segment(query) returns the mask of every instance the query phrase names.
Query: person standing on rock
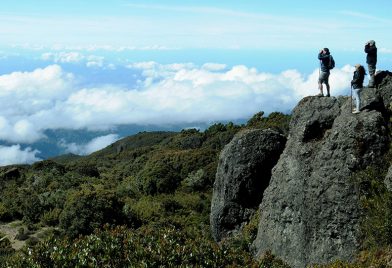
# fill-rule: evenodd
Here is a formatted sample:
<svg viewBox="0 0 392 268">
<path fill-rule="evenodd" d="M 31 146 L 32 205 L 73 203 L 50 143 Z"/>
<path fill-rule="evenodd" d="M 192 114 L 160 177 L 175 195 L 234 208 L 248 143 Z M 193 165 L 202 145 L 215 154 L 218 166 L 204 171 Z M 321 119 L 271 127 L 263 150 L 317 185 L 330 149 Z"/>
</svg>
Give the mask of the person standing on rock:
<svg viewBox="0 0 392 268">
<path fill-rule="evenodd" d="M 374 40 L 369 40 L 365 45 L 364 51 L 367 53 L 366 62 L 368 65 L 368 72 L 370 77 L 369 79 L 369 83 L 368 87 L 374 87 L 375 85 L 375 76 L 377 60 L 377 48 Z"/>
<path fill-rule="evenodd" d="M 327 92 L 327 97 L 330 97 L 330 90 L 329 81 L 330 69 L 334 68 L 334 61 L 332 55 L 330 55 L 330 52 L 328 48 L 324 48 L 319 52 L 318 57 L 319 61 L 320 59 L 320 67 L 319 78 L 318 82 L 320 93 L 318 96 L 324 96 L 323 93 L 323 84 L 327 85 L 326 86 Z"/>
<path fill-rule="evenodd" d="M 353 78 L 351 82 L 351 86 L 353 90 L 356 103 L 356 109 L 353 110 L 353 113 L 359 113 L 360 111 L 360 102 L 361 102 L 359 94 L 363 87 L 364 75 L 365 77 L 366 73 L 365 69 L 362 65 L 358 64 L 356 64 L 355 67 L 356 68 L 353 75 Z"/>
</svg>

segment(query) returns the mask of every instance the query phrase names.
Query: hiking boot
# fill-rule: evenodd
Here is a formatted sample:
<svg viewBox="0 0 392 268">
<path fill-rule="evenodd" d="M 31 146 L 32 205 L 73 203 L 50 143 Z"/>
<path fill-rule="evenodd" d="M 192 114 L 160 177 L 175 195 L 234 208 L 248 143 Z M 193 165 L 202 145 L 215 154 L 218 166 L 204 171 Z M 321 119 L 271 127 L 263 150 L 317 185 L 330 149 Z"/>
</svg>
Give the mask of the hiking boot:
<svg viewBox="0 0 392 268">
<path fill-rule="evenodd" d="M 359 113 L 361 111 L 354 109 L 352 113 L 355 114 Z"/>
<path fill-rule="evenodd" d="M 326 97 L 330 97 L 330 96 L 329 92 L 326 96 Z"/>
<path fill-rule="evenodd" d="M 320 93 L 315 96 L 319 97 L 323 97 L 324 96 L 323 93 Z"/>
</svg>

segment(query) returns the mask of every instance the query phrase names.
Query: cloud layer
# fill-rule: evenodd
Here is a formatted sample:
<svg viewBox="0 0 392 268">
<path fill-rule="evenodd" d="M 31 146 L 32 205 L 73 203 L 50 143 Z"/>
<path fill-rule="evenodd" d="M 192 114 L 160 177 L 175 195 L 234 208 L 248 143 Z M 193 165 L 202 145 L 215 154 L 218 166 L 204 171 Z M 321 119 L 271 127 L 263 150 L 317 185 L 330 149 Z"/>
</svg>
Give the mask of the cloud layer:
<svg viewBox="0 0 392 268">
<path fill-rule="evenodd" d="M 13 164 L 30 164 L 37 161 L 41 160 L 36 156 L 39 152 L 39 151 L 31 149 L 32 148 L 21 149 L 21 145 L 13 145 L 11 146 L 0 146 L 0 166 L 3 166 Z"/>
<path fill-rule="evenodd" d="M 104 148 L 118 140 L 119 140 L 119 136 L 115 134 L 108 134 L 110 135 L 101 136 L 93 139 L 89 142 L 86 144 L 66 143 L 66 141 L 60 141 L 60 146 L 64 148 L 67 153 L 71 153 L 79 155 L 87 155 Z"/>
<path fill-rule="evenodd" d="M 130 77 L 135 73 L 142 74 L 135 86 L 131 88 L 114 85 L 105 85 L 93 87 L 80 87 L 75 75 L 67 72 L 60 66 L 56 64 L 29 72 L 16 72 L 0 76 L 0 140 L 16 143 L 31 143 L 43 137 L 43 131 L 47 129 L 90 129 L 94 130 L 105 129 L 122 124 L 156 124 L 161 125 L 175 123 L 224 120 L 232 120 L 246 118 L 259 111 L 271 112 L 276 111 L 289 112 L 303 96 L 318 94 L 317 86 L 318 70 L 314 70 L 310 75 L 305 76 L 295 70 L 288 70 L 277 74 L 267 73 L 242 65 L 230 67 L 222 64 L 208 63 L 198 66 L 192 63 L 162 65 L 155 62 L 141 62 L 127 65 Z M 331 91 L 333 95 L 349 95 L 348 86 L 352 77 L 353 67 L 347 65 L 340 69 L 334 69 L 330 76 Z M 64 54 L 59 58 L 53 58 L 60 62 L 69 62 L 80 60 L 82 56 L 75 54 Z"/>
</svg>

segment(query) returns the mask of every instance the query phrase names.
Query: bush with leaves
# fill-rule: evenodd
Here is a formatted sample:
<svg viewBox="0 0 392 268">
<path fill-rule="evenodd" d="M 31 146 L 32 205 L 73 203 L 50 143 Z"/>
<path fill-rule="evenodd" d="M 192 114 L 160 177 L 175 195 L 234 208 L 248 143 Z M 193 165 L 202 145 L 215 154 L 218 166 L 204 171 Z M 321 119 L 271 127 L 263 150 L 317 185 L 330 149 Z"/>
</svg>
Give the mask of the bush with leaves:
<svg viewBox="0 0 392 268">
<path fill-rule="evenodd" d="M 22 207 L 23 220 L 29 225 L 34 224 L 39 222 L 42 214 L 43 214 L 44 210 L 44 208 L 40 199 L 37 194 L 30 192 L 24 192 Z"/>
<path fill-rule="evenodd" d="M 387 165 L 382 162 L 380 163 L 369 167 L 364 170 L 357 172 L 352 179 L 357 186 L 359 190 L 361 204 L 364 210 L 365 215 L 361 224 L 361 231 L 364 238 L 363 243 L 364 248 L 369 249 L 375 249 L 386 246 L 392 246 L 392 193 L 387 190 L 384 183 Z"/>
<path fill-rule="evenodd" d="M 216 163 L 217 154 L 215 150 L 203 148 L 202 149 L 188 150 L 172 150 L 158 151 L 149 159 L 144 167 L 137 176 L 142 187 L 141 191 L 145 194 L 153 195 L 163 193 L 173 193 L 180 185 L 182 180 L 184 180 L 189 174 L 209 165 L 212 163 Z"/>
<path fill-rule="evenodd" d="M 11 219 L 11 216 L 3 202 L 0 202 L 0 221 L 7 221 Z"/>
<path fill-rule="evenodd" d="M 199 130 L 195 129 L 185 129 L 187 130 L 183 130 L 177 135 L 172 138 L 170 143 L 168 144 L 169 148 L 181 149 L 182 150 L 192 149 L 196 149 L 201 147 L 203 143 L 205 138 L 203 134 Z"/>
<path fill-rule="evenodd" d="M 11 243 L 7 236 L 4 234 L 0 232 L 0 267 L 2 267 L 8 257 L 14 254 L 15 250 L 12 248 Z"/>
<path fill-rule="evenodd" d="M 280 132 L 281 133 L 287 136 L 288 134 L 289 128 L 289 124 L 291 116 L 279 112 L 275 112 L 271 113 L 268 117 L 264 117 L 264 112 L 262 111 L 257 113 L 252 117 L 252 118 L 248 120 L 246 127 L 251 128 L 258 128 L 265 129 L 270 128 Z"/>
<path fill-rule="evenodd" d="M 207 129 L 204 132 L 205 137 L 205 141 L 203 145 L 203 147 L 212 149 L 220 151 L 227 144 L 231 141 L 234 136 L 241 128 L 240 126 L 235 125 L 231 122 L 225 125 L 221 123 L 219 123 L 212 125 Z"/>
<path fill-rule="evenodd" d="M 123 204 L 118 199 L 113 191 L 107 190 L 98 186 L 95 188 L 89 185 L 84 185 L 81 190 L 75 192 L 69 195 L 66 202 L 63 210 L 60 215 L 60 227 L 62 227 L 68 235 L 73 237 L 82 234 L 87 234 L 92 233 L 94 229 L 99 228 L 106 223 L 122 223 L 124 219 L 122 212 Z"/>
</svg>

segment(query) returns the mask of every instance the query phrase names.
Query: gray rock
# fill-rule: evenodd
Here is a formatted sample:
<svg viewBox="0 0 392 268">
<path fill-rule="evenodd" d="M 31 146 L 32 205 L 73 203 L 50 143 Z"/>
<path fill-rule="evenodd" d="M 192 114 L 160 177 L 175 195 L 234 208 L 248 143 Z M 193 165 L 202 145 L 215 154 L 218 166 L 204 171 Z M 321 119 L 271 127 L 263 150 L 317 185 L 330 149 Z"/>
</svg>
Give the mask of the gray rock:
<svg viewBox="0 0 392 268">
<path fill-rule="evenodd" d="M 387 111 L 391 114 L 392 112 L 392 105 L 391 107 L 392 99 L 392 73 L 388 71 L 381 71 L 376 73 L 375 79 L 377 87 L 377 92 L 383 102 L 383 104 Z"/>
<path fill-rule="evenodd" d="M 11 168 L 7 169 L 0 173 L 0 180 L 5 180 L 3 181 L 11 180 L 15 180 L 20 178 L 22 173 L 20 168 L 16 167 L 9 167 Z"/>
<path fill-rule="evenodd" d="M 359 225 L 362 212 L 359 201 L 358 191 L 351 178 L 353 174 L 380 158 L 388 148 L 388 140 L 386 124 L 381 112 L 374 110 L 365 110 L 358 114 L 352 114 L 350 110 L 350 99 L 346 97 L 334 98 L 307 97 L 302 100 L 293 111 L 289 135 L 285 149 L 273 170 L 270 184 L 264 192 L 264 196 L 260 208 L 260 220 L 257 237 L 253 244 L 253 248 L 257 256 L 264 254 L 268 249 L 294 267 L 304 267 L 308 264 L 317 263 L 326 263 L 334 259 L 352 260 L 359 249 L 360 230 Z M 373 104 L 379 105 L 376 100 L 372 100 Z"/>
<path fill-rule="evenodd" d="M 262 199 L 264 189 L 268 186 L 270 180 L 272 168 L 276 163 L 285 146 L 286 138 L 277 132 L 272 130 L 247 130 L 239 133 L 234 137 L 230 143 L 225 146 L 220 155 L 216 178 L 214 185 L 210 218 L 212 233 L 215 240 L 219 241 L 230 233 L 240 228 L 243 223 L 248 221 L 250 217 L 256 210 Z"/>
<path fill-rule="evenodd" d="M 387 190 L 392 192 L 392 166 L 390 166 L 388 170 L 387 174 L 384 180 L 384 183 L 387 189 Z"/>
<path fill-rule="evenodd" d="M 361 90 L 360 94 L 361 100 L 361 110 L 369 109 L 373 110 L 377 110 L 382 112 L 386 109 L 385 108 L 384 104 L 379 93 L 378 93 L 376 88 L 369 88 L 365 87 Z"/>
</svg>

